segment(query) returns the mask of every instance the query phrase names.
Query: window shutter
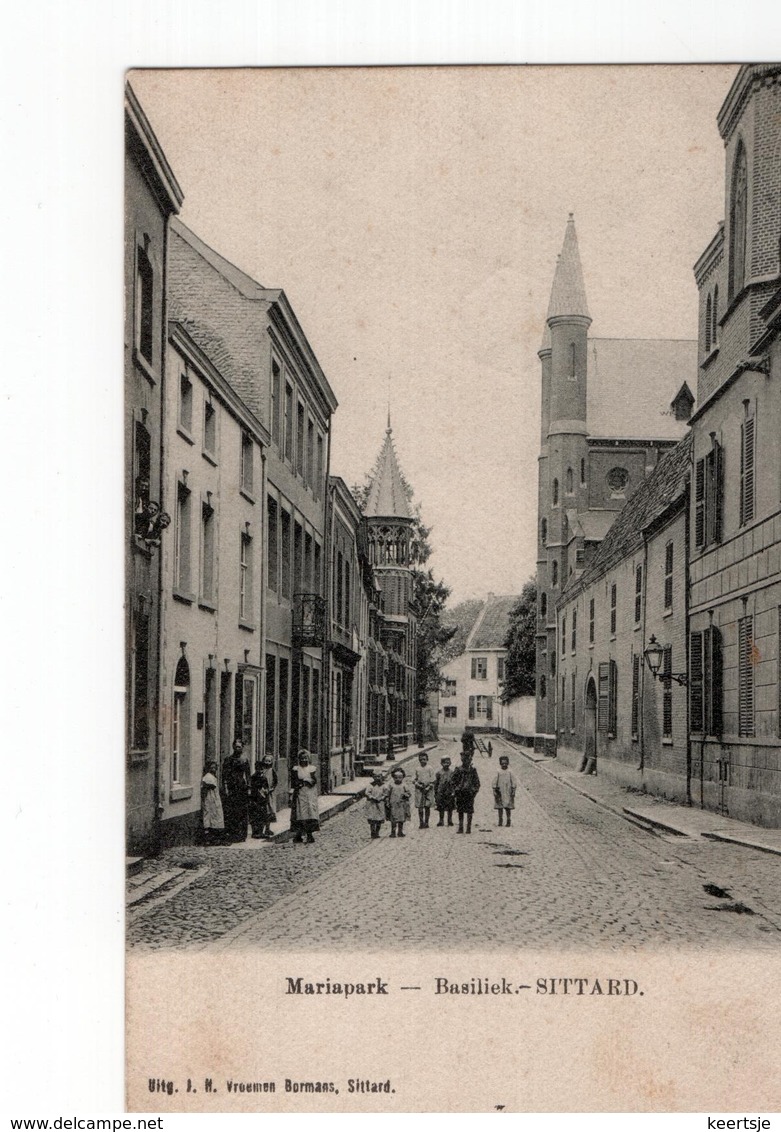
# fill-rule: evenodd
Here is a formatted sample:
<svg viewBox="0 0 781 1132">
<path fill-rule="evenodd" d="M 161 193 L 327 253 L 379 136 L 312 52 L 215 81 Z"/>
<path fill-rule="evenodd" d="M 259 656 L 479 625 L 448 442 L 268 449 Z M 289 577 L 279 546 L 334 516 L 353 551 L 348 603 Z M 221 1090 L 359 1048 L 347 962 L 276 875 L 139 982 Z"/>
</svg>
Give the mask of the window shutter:
<svg viewBox="0 0 781 1132">
<path fill-rule="evenodd" d="M 634 617 L 635 623 L 639 623 L 641 619 L 642 607 L 642 566 L 637 566 L 635 574 L 635 602 Z"/>
<path fill-rule="evenodd" d="M 690 635 L 689 678 L 690 712 L 690 728 L 693 733 L 703 733 L 704 728 L 703 695 L 703 632 L 694 630 Z"/>
<path fill-rule="evenodd" d="M 739 619 L 739 736 L 752 736 L 754 732 L 754 683 L 753 660 L 753 617 L 750 615 Z"/>
<path fill-rule="evenodd" d="M 755 418 L 747 417 L 744 421 L 741 428 L 741 484 L 740 507 L 740 522 L 742 526 L 754 519 L 754 459 L 755 437 Z"/>
<path fill-rule="evenodd" d="M 491 721 L 493 717 L 493 711 L 492 713 L 493 703 L 493 696 L 486 696 L 486 717 L 487 721 Z"/>
<path fill-rule="evenodd" d="M 664 738 L 672 737 L 672 683 L 670 676 L 672 669 L 672 646 L 665 646 L 663 654 L 662 680 L 663 686 L 663 710 L 662 731 Z"/>
<path fill-rule="evenodd" d="M 634 654 L 632 658 L 632 701 L 631 730 L 633 738 L 637 738 L 639 734 L 639 696 L 640 674 L 640 663 L 641 659 L 639 654 Z"/>
<path fill-rule="evenodd" d="M 695 470 L 695 543 L 696 547 L 703 547 L 705 540 L 705 458 L 696 461 Z"/>
<path fill-rule="evenodd" d="M 475 719 L 475 696 L 469 696 L 469 707 L 468 709 L 469 719 Z"/>
<path fill-rule="evenodd" d="M 609 702 L 610 674 L 610 667 L 608 662 L 599 663 L 598 672 L 598 730 L 604 733 L 608 733 L 609 720 L 608 716 Z"/>
<path fill-rule="evenodd" d="M 474 679 L 476 678 L 477 664 L 476 658 L 471 658 L 471 678 Z"/>
<path fill-rule="evenodd" d="M 713 445 L 714 467 L 713 518 L 713 537 L 716 542 L 720 542 L 722 538 L 724 483 L 724 458 L 722 445 L 714 440 Z"/>
<path fill-rule="evenodd" d="M 710 630 L 711 636 L 711 648 L 710 699 L 711 709 L 710 734 L 719 737 L 723 734 L 723 647 L 721 630 L 714 625 Z"/>
<path fill-rule="evenodd" d="M 617 732 L 617 695 L 618 691 L 617 676 L 617 666 L 615 660 L 609 661 L 609 733 L 615 736 Z"/>
</svg>

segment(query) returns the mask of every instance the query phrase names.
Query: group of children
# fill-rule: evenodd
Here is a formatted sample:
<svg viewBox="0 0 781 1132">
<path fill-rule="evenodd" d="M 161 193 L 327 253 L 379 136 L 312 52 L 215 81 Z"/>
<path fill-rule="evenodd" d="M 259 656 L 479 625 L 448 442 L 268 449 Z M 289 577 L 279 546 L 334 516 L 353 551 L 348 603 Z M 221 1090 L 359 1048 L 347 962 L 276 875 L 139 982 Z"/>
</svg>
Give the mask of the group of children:
<svg viewBox="0 0 781 1132">
<path fill-rule="evenodd" d="M 440 815 L 436 826 L 453 826 L 453 813 L 458 813 L 458 834 L 471 834 L 475 798 L 480 788 L 479 776 L 473 764 L 473 750 L 465 743 L 461 756 L 461 765 L 454 769 L 448 756 L 442 756 L 440 769 L 436 771 L 429 764 L 427 751 L 420 752 L 412 781 L 415 805 L 418 812 L 420 829 L 428 828 L 432 808 Z M 403 767 L 397 765 L 391 772 L 391 781 L 386 783 L 383 771 L 378 768 L 365 794 L 365 811 L 372 839 L 379 839 L 382 824 L 387 820 L 391 826 L 390 838 L 404 837 L 404 823 L 411 819 L 413 791 L 405 784 L 406 773 Z M 492 786 L 495 808 L 498 812 L 498 826 L 511 825 L 511 813 L 514 808 L 518 782 L 509 768 L 509 757 L 504 755 L 499 758 L 500 769 L 493 780 Z"/>
</svg>

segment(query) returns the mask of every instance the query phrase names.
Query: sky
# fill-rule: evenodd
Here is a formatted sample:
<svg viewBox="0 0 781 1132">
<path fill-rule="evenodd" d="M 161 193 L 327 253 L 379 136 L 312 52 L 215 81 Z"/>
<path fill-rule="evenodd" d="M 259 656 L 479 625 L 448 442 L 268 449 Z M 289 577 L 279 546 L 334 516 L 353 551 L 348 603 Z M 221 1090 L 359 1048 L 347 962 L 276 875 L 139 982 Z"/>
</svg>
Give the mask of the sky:
<svg viewBox="0 0 781 1132">
<path fill-rule="evenodd" d="M 432 533 L 432 569 L 452 590 L 451 603 L 487 593 L 516 593 L 534 572 L 539 424 L 539 349 L 553 274 L 569 212 L 574 212 L 594 337 L 696 338 L 697 295 L 692 267 L 724 216 L 723 148 L 715 118 L 737 70 L 735 66 L 667 66 L 312 68 L 135 71 L 130 78 L 186 197 L 180 217 L 205 241 L 265 286 L 283 287 L 340 403 L 333 422 L 331 470 L 351 484 L 364 480 L 381 447 L 389 406 L 398 458 Z"/>
</svg>

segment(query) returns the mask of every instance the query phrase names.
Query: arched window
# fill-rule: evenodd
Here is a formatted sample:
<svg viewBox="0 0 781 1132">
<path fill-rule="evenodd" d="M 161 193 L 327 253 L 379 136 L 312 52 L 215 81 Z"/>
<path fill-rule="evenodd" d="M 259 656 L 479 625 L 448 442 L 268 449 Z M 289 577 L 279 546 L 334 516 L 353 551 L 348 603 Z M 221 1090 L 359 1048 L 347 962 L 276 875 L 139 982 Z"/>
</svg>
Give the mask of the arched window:
<svg viewBox="0 0 781 1132">
<path fill-rule="evenodd" d="M 580 465 L 580 477 L 581 485 L 585 487 L 586 481 L 586 465 L 585 458 L 581 458 Z"/>
<path fill-rule="evenodd" d="M 558 562 L 554 560 L 552 564 L 552 584 L 554 587 L 558 585 Z"/>
<path fill-rule="evenodd" d="M 559 482 L 557 478 L 554 478 L 552 486 L 552 502 L 554 506 L 557 506 L 559 502 Z"/>
<path fill-rule="evenodd" d="M 547 541 L 547 535 L 548 531 L 547 526 L 547 521 L 544 517 L 541 521 L 541 541 L 544 545 Z"/>
<path fill-rule="evenodd" d="M 575 343 L 571 343 L 570 348 L 570 375 L 571 379 L 576 379 L 577 375 L 576 364 L 576 348 Z"/>
<path fill-rule="evenodd" d="M 712 313 L 712 297 L 709 293 L 707 297 L 705 319 L 705 333 L 704 348 L 705 354 L 709 354 L 711 347 Z"/>
<path fill-rule="evenodd" d="M 171 772 L 172 783 L 185 783 L 189 782 L 190 744 L 190 673 L 187 661 L 183 655 L 178 662 L 175 674 L 172 719 Z"/>
<path fill-rule="evenodd" d="M 539 695 L 542 700 L 546 697 L 546 678 L 544 674 L 540 675 L 539 688 Z"/>
<path fill-rule="evenodd" d="M 745 149 L 741 140 L 738 147 L 733 168 L 730 210 L 730 256 L 729 297 L 730 301 L 741 291 L 745 283 L 747 222 L 747 166 Z"/>
<path fill-rule="evenodd" d="M 715 348 L 718 341 L 718 334 L 717 330 L 718 326 L 718 303 L 719 289 L 717 284 L 714 289 L 713 296 L 712 321 L 711 334 L 711 346 Z"/>
<path fill-rule="evenodd" d="M 572 468 L 568 467 L 566 474 L 566 490 L 568 494 L 572 494 L 574 490 L 574 476 Z"/>
<path fill-rule="evenodd" d="M 550 653 L 550 671 L 551 675 L 555 676 L 556 672 L 556 655 L 555 650 Z"/>
<path fill-rule="evenodd" d="M 547 595 L 544 591 L 541 595 L 540 604 L 540 615 L 543 620 L 547 618 Z"/>
</svg>

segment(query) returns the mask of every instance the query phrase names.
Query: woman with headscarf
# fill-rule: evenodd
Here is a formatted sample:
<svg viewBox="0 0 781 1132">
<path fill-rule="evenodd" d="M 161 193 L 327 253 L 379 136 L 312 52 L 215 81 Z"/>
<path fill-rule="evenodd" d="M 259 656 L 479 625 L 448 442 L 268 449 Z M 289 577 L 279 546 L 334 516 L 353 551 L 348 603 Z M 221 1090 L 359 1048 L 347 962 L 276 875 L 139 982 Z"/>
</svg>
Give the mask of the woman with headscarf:
<svg viewBox="0 0 781 1132">
<path fill-rule="evenodd" d="M 301 749 L 298 754 L 296 766 L 291 770 L 291 829 L 294 833 L 294 842 L 301 843 L 306 835 L 306 843 L 314 843 L 313 831 L 319 830 L 319 818 L 316 768 L 310 763 L 310 753 L 305 749 Z"/>
<path fill-rule="evenodd" d="M 250 818 L 253 839 L 272 839 L 270 826 L 276 819 L 273 807 L 273 793 L 276 787 L 278 779 L 273 766 L 273 757 L 267 754 L 257 766 L 250 780 Z"/>
</svg>

